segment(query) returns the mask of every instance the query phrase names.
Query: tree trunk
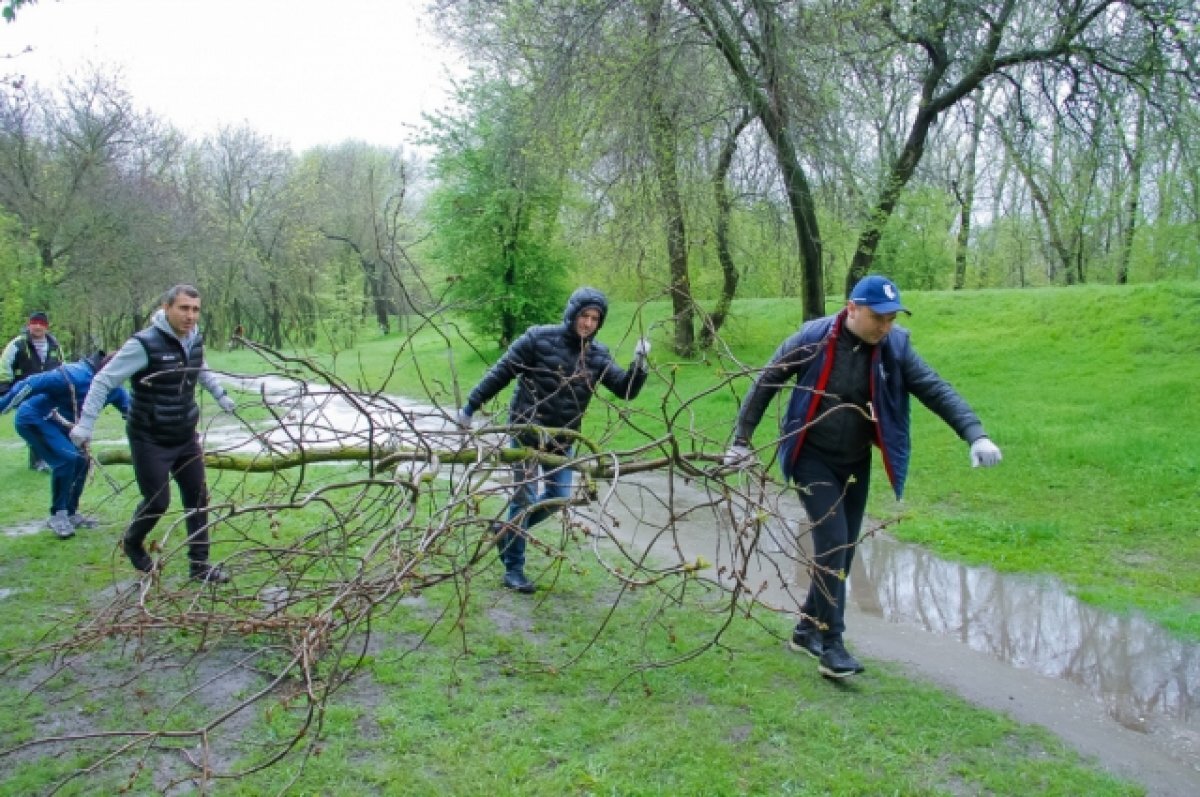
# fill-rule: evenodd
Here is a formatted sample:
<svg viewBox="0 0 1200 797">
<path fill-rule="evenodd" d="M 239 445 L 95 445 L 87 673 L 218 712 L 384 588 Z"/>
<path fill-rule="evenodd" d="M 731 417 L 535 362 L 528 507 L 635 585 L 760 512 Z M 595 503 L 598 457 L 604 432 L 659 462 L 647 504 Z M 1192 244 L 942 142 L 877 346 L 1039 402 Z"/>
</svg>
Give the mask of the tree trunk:
<svg viewBox="0 0 1200 797">
<path fill-rule="evenodd" d="M 684 212 L 678 184 L 677 162 L 678 154 L 673 121 L 657 100 L 652 99 L 651 128 L 653 157 L 660 190 L 669 264 L 670 286 L 674 325 L 674 352 L 680 356 L 690 356 L 695 353 L 694 304 L 691 293 Z"/>
<path fill-rule="evenodd" d="M 701 330 L 700 345 L 702 349 L 710 348 L 726 318 L 737 288 L 739 274 L 733 259 L 729 242 L 729 228 L 731 219 L 732 205 L 727 189 L 726 180 L 736 151 L 739 136 L 753 118 L 748 110 L 744 109 L 722 146 L 712 181 L 717 216 L 715 227 L 716 249 L 723 276 L 721 293 L 716 306 Z"/>
<path fill-rule="evenodd" d="M 1137 227 L 1137 222 L 1144 156 L 1145 108 L 1144 98 L 1139 96 L 1133 143 L 1123 145 L 1125 159 L 1129 169 L 1131 183 L 1125 206 L 1123 238 L 1116 276 L 1116 282 L 1123 285 L 1128 283 L 1130 263 Z"/>
<path fill-rule="evenodd" d="M 776 11 L 767 3 L 756 4 L 756 13 L 760 23 L 760 39 L 754 39 L 745 26 L 737 25 L 738 35 L 733 32 L 734 25 L 725 23 L 716 7 L 712 3 L 699 0 L 682 0 L 682 4 L 701 24 L 701 29 L 725 59 L 755 117 L 760 120 L 776 155 L 787 196 L 796 234 L 802 269 L 802 297 L 804 318 L 808 320 L 824 314 L 823 266 L 819 227 L 811 191 L 791 137 L 785 113 L 786 102 L 779 84 L 778 46 L 774 39 L 776 31 Z M 744 58 L 747 53 L 756 54 L 763 62 L 759 64 L 762 82 L 757 79 Z"/>
<path fill-rule="evenodd" d="M 979 143 L 985 118 L 985 102 L 983 96 L 977 96 L 975 101 L 973 121 L 963 175 L 963 184 L 960 196 L 960 221 L 956 244 L 954 290 L 962 290 L 965 286 L 965 282 L 970 239 L 971 223 L 976 187 L 976 161 Z"/>
</svg>

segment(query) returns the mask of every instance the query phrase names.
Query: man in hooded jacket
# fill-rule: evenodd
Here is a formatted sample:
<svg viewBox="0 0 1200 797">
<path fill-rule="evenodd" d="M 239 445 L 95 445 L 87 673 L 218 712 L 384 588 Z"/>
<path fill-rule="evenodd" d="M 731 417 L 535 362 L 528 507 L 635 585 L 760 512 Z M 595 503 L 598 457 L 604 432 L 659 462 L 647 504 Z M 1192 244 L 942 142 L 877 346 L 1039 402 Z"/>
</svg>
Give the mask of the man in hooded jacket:
<svg viewBox="0 0 1200 797">
<path fill-rule="evenodd" d="M 98 521 L 79 513 L 80 499 L 85 486 L 89 463 L 87 456 L 76 448 L 68 437 L 68 430 L 78 417 L 80 407 L 89 394 L 95 375 L 106 360 L 102 350 L 82 360 L 25 378 L 0 400 L 0 415 L 17 407 L 15 428 L 39 459 L 49 466 L 51 473 L 51 505 L 48 526 L 61 540 L 74 536 L 76 528 L 94 528 Z M 99 405 L 114 404 L 124 417 L 130 410 L 130 397 L 122 387 L 101 395 Z"/>
<path fill-rule="evenodd" d="M 169 507 L 169 481 L 176 481 L 185 510 L 191 579 L 205 583 L 224 583 L 230 579 L 222 568 L 209 564 L 208 498 L 204 458 L 197 432 L 200 413 L 195 397 L 196 385 L 204 385 L 224 412 L 234 412 L 235 404 L 206 365 L 202 335 L 199 330 L 200 293 L 191 285 L 178 285 L 165 292 L 161 308 L 153 314 L 150 326 L 133 335 L 95 377 L 93 388 L 69 437 L 81 449 L 91 441 L 93 425 L 108 391 L 129 379 L 132 387 L 132 403 L 126 424 L 134 472 L 142 498 L 126 531 L 122 546 L 135 570 L 151 573 L 156 564 L 146 551 L 143 542 Z"/>
<path fill-rule="evenodd" d="M 582 286 L 569 297 L 561 324 L 533 326 L 518 338 L 472 390 L 457 419 L 461 428 L 469 429 L 472 415 L 515 379 L 517 383 L 509 408 L 509 424 L 541 427 L 515 432 L 512 445 L 570 457 L 575 437 L 568 432 L 577 432 L 592 396 L 601 384 L 620 399 L 634 400 L 648 377 L 646 359 L 650 349 L 649 341 L 641 338 L 636 345 L 634 360 L 628 371 L 615 364 L 607 347 L 594 339 L 607 315 L 608 303 L 602 291 Z M 566 465 L 540 473 L 545 490 L 537 496 L 540 467 L 536 459 L 514 465 L 514 492 L 507 511 L 507 523 L 495 525 L 499 555 L 505 569 L 502 585 L 527 595 L 536 589 L 524 572 L 527 531 L 559 509 L 569 495 L 573 473 Z"/>
</svg>

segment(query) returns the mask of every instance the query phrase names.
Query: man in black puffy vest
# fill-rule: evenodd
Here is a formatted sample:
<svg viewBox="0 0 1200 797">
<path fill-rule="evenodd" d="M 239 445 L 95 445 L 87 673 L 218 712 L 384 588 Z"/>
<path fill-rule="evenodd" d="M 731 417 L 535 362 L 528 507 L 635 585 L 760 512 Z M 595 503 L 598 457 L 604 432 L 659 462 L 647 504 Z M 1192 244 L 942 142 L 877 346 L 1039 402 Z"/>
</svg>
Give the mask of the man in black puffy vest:
<svg viewBox="0 0 1200 797">
<path fill-rule="evenodd" d="M 514 380 L 518 383 L 509 408 L 509 422 L 514 425 L 534 425 L 549 429 L 579 430 L 585 410 L 600 384 L 619 398 L 629 400 L 637 397 L 648 376 L 646 360 L 651 345 L 645 338 L 638 341 L 633 362 L 628 372 L 616 364 L 606 346 L 594 340 L 607 315 L 607 298 L 597 289 L 585 287 L 575 290 L 568 302 L 562 323 L 531 327 L 517 339 L 470 393 L 466 405 L 458 411 L 457 421 L 460 428 L 470 429 L 472 415 Z M 502 586 L 524 594 L 534 593 L 535 587 L 524 572 L 527 530 L 560 510 L 571 489 L 572 471 L 564 466 L 540 473 L 537 459 L 514 464 L 514 493 L 507 512 L 507 522 L 494 524 L 500 558 L 505 568 Z M 566 456 L 571 455 L 574 438 L 567 433 L 547 437 L 532 430 L 516 434 L 513 447 L 528 447 Z M 541 495 L 537 495 L 538 477 L 545 487 Z"/>
<path fill-rule="evenodd" d="M 11 340 L 0 355 L 0 395 L 6 394 L 12 385 L 30 376 L 53 370 L 63 364 L 64 360 L 60 344 L 49 331 L 49 322 L 47 314 L 41 311 L 32 313 L 22 334 Z M 29 468 L 36 470 L 49 471 L 49 466 L 36 455 L 31 446 L 29 452 Z"/>
<path fill-rule="evenodd" d="M 232 412 L 236 406 L 209 370 L 204 358 L 203 341 L 197 326 L 200 310 L 200 293 L 191 285 L 177 285 L 166 292 L 161 308 L 153 316 L 150 326 L 131 337 L 95 378 L 79 420 L 69 436 L 80 448 L 90 443 L 93 425 L 110 390 L 131 379 L 132 404 L 126 424 L 134 471 L 142 497 L 123 539 L 123 549 L 137 571 L 150 573 L 156 564 L 146 551 L 143 542 L 169 507 L 170 479 L 176 480 L 185 509 L 191 579 L 206 583 L 225 583 L 229 578 L 222 568 L 209 564 L 208 498 L 204 460 L 196 428 L 201 414 L 194 395 L 198 382 L 210 392 L 224 412 Z"/>
</svg>

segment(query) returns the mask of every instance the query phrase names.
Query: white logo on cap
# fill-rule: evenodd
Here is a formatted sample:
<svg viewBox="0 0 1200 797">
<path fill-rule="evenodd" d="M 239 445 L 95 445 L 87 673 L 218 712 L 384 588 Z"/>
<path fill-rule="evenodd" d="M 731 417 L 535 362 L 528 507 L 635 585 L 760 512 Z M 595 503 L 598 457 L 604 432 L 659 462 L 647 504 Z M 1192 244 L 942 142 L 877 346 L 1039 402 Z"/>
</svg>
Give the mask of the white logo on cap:
<svg viewBox="0 0 1200 797">
<path fill-rule="evenodd" d="M 896 296 L 895 291 L 892 285 L 884 283 L 883 287 L 883 291 L 888 299 L 895 300 Z"/>
</svg>

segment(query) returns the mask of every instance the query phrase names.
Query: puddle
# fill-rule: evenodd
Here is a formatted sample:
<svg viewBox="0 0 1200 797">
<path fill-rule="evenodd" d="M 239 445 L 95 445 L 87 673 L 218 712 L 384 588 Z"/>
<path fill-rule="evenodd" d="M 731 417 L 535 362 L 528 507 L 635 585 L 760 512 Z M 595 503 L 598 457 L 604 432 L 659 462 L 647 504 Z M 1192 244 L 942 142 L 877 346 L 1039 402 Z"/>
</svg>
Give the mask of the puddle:
<svg viewBox="0 0 1200 797">
<path fill-rule="evenodd" d="M 1128 729 L 1144 731 L 1154 714 L 1182 721 L 1200 719 L 1200 645 L 1184 643 L 1138 615 L 1116 616 L 1078 601 L 1054 580 L 996 573 L 990 569 L 945 562 L 922 548 L 877 535 L 861 544 L 849 582 L 850 600 L 862 612 L 952 637 L 972 649 L 986 653 L 1014 666 L 1080 685 L 1102 702 L 1109 716 Z"/>
<path fill-rule="evenodd" d="M 438 409 L 393 396 L 353 394 L 353 401 L 332 388 L 278 376 L 249 378 L 223 378 L 221 382 L 228 387 L 259 394 L 260 400 L 280 415 L 280 424 L 270 423 L 250 437 L 245 426 L 225 424 L 208 428 L 204 436 L 205 448 L 228 453 L 237 452 L 290 451 L 298 447 L 317 448 L 365 447 L 371 444 L 385 448 L 426 446 L 451 447 L 462 444 L 465 437 L 448 417 Z"/>
<path fill-rule="evenodd" d="M 7 537 L 18 537 L 31 536 L 43 532 L 49 533 L 45 520 L 31 521 L 21 522 L 5 526 L 0 530 L 0 534 Z"/>
</svg>

